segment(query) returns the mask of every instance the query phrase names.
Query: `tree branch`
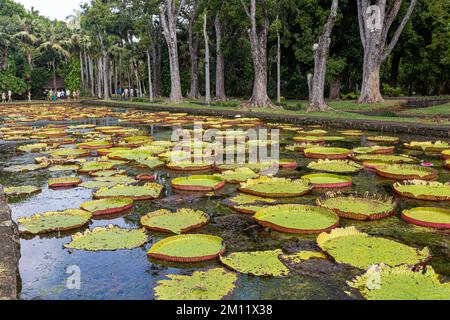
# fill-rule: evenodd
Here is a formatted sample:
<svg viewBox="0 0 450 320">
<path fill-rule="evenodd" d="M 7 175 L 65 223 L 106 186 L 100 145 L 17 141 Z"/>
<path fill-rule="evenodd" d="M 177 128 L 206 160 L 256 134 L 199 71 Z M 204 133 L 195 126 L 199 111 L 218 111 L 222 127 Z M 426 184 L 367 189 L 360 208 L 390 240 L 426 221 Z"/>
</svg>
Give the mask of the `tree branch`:
<svg viewBox="0 0 450 320">
<path fill-rule="evenodd" d="M 359 0 L 361 1 L 357 1 L 358 17 L 360 36 L 363 48 L 365 48 L 366 44 L 366 24 L 365 22 L 367 5 L 366 0 Z"/>
<path fill-rule="evenodd" d="M 245 0 L 240 0 L 243 7 L 245 11 L 245 13 L 246 13 L 248 17 L 250 17 L 250 13 L 247 6 L 244 1 Z"/>
<path fill-rule="evenodd" d="M 392 52 L 399 39 L 399 38 L 410 18 L 414 10 L 417 0 L 411 0 L 410 4 L 406 13 L 402 20 L 389 44 L 385 50 L 381 58 L 381 61 L 384 62 L 389 56 Z"/>
<path fill-rule="evenodd" d="M 388 33 L 393 23 L 398 15 L 400 9 L 402 4 L 403 0 L 396 0 L 395 2 L 390 9 L 386 16 L 382 36 L 382 43 L 385 43 L 387 38 Z"/>
</svg>

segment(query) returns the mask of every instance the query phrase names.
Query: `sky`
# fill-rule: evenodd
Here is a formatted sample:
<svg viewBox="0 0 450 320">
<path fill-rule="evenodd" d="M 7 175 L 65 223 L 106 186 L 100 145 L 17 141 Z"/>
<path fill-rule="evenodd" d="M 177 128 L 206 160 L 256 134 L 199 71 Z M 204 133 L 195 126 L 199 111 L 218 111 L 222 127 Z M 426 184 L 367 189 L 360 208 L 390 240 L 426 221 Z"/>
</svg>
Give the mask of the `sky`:
<svg viewBox="0 0 450 320">
<path fill-rule="evenodd" d="M 86 0 L 59 0 L 61 1 L 53 0 L 13 0 L 16 2 L 23 4 L 25 8 L 29 10 L 34 6 L 34 9 L 39 11 L 41 15 L 46 16 L 52 19 L 56 19 L 64 21 L 66 17 L 72 14 L 74 9 L 78 9 L 80 4 L 86 2 Z"/>
</svg>

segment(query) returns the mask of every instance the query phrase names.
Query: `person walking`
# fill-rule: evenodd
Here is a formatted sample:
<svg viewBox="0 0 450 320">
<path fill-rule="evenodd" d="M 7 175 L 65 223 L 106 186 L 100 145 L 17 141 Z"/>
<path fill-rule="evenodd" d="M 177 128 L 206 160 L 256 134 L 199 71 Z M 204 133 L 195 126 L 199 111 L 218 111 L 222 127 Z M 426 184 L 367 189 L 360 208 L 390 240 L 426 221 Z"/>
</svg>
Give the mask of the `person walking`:
<svg viewBox="0 0 450 320">
<path fill-rule="evenodd" d="M 8 102 L 12 102 L 12 91 L 10 90 L 8 90 Z"/>
<path fill-rule="evenodd" d="M 130 90 L 130 100 L 133 101 L 134 94 L 134 90 L 132 87 Z"/>
<path fill-rule="evenodd" d="M 66 92 L 67 99 L 70 100 L 71 96 L 71 90 L 69 89 L 67 89 Z"/>
<path fill-rule="evenodd" d="M 28 101 L 31 102 L 31 91 L 28 91 Z"/>
<path fill-rule="evenodd" d="M 6 103 L 6 96 L 5 92 L 2 92 L 2 103 Z"/>
<path fill-rule="evenodd" d="M 125 98 L 125 100 L 128 99 L 128 88 L 125 88 L 124 92 Z"/>
</svg>

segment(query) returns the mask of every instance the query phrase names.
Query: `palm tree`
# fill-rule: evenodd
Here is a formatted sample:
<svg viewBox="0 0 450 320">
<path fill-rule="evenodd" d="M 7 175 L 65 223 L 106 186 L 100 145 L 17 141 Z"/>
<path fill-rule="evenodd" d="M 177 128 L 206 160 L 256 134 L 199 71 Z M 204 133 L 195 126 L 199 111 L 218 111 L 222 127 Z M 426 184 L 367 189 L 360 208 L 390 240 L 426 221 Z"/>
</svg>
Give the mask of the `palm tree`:
<svg viewBox="0 0 450 320">
<path fill-rule="evenodd" d="M 59 23 L 55 20 L 49 25 L 47 29 L 47 33 L 45 36 L 46 41 L 41 44 L 38 48 L 39 51 L 46 51 L 50 53 L 52 59 L 51 64 L 52 62 L 53 78 L 54 90 L 58 89 L 57 88 L 56 79 L 56 58 L 59 57 L 65 59 L 70 58 L 70 52 L 64 48 L 70 45 L 70 41 L 66 41 L 64 30 Z"/>
</svg>

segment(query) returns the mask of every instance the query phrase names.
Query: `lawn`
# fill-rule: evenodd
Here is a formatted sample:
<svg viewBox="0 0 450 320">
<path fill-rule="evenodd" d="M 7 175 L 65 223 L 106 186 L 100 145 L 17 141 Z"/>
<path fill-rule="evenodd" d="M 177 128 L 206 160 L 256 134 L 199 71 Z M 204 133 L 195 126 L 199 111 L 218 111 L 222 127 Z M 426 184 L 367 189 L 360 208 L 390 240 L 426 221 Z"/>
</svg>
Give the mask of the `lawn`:
<svg viewBox="0 0 450 320">
<path fill-rule="evenodd" d="M 401 116 L 402 114 L 406 115 L 437 116 L 450 116 L 450 103 L 446 103 L 448 104 L 434 106 L 425 108 L 421 108 L 406 110 L 399 113 Z"/>
</svg>

